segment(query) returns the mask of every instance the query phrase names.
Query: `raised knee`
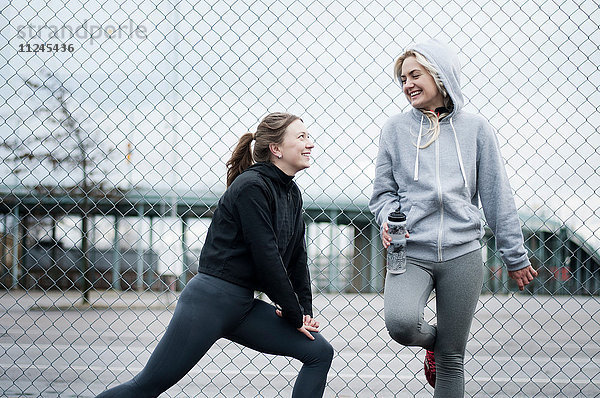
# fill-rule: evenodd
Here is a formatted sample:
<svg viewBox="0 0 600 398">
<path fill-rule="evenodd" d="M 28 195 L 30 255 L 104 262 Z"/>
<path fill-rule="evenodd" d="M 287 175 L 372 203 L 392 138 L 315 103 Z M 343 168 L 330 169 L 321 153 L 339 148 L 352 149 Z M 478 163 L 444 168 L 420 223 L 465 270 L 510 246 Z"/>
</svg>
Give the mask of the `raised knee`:
<svg viewBox="0 0 600 398">
<path fill-rule="evenodd" d="M 319 335 L 314 332 L 315 339 L 302 347 L 304 347 L 301 357 L 296 357 L 305 364 L 310 364 L 314 366 L 320 366 L 325 365 L 329 368 L 333 359 L 333 348 L 329 342 Z"/>
<path fill-rule="evenodd" d="M 325 341 L 321 349 L 321 361 L 326 363 L 331 364 L 334 354 L 334 350 L 332 346 L 329 342 Z"/>
<path fill-rule="evenodd" d="M 392 339 L 401 344 L 406 346 L 410 346 L 417 345 L 421 337 L 418 327 L 418 323 L 407 322 L 403 320 L 396 318 L 386 318 L 385 323 L 389 334 Z"/>
</svg>

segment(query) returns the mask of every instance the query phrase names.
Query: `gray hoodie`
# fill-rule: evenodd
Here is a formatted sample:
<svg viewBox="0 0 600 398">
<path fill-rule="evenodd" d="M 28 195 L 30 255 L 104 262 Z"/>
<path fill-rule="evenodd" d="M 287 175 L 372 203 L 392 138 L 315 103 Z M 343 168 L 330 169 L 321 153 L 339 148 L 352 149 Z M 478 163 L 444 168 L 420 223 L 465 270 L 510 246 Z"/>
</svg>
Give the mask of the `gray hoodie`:
<svg viewBox="0 0 600 398">
<path fill-rule="evenodd" d="M 429 122 L 422 112 L 414 108 L 390 118 L 381 130 L 373 191 L 369 206 L 380 226 L 387 221 L 387 215 L 399 207 L 407 216 L 407 227 L 411 236 L 407 241 L 407 256 L 429 261 L 446 261 L 480 248 L 484 230 L 484 222 L 480 216 L 479 205 L 480 199 L 486 219 L 496 238 L 496 246 L 509 271 L 513 271 L 528 267 L 530 263 L 524 246 L 521 228 L 495 131 L 483 117 L 463 111 L 464 102 L 460 86 L 460 64 L 457 56 L 444 44 L 436 40 L 430 40 L 411 48 L 426 57 L 435 67 L 454 105 L 452 112 L 440 121 L 440 134 L 438 139 L 426 148 L 418 148 L 417 143 L 428 128 Z"/>
</svg>

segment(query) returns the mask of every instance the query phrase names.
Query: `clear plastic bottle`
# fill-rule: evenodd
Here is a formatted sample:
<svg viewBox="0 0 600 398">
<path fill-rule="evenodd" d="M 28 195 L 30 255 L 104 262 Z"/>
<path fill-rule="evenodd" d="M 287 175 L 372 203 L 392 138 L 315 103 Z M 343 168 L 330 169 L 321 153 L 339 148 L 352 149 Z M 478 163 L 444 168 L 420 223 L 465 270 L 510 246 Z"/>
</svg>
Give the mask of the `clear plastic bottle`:
<svg viewBox="0 0 600 398">
<path fill-rule="evenodd" d="M 388 232 L 391 236 L 392 240 L 387 250 L 387 271 L 393 274 L 403 274 L 406 270 L 406 216 L 399 208 L 388 215 Z"/>
</svg>

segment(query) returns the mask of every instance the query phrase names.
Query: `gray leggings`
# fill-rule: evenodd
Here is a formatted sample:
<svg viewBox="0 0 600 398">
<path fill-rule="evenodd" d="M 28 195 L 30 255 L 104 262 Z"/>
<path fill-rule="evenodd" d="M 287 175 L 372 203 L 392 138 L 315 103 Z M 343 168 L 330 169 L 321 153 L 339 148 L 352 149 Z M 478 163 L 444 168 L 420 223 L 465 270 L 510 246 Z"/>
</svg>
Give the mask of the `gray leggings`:
<svg viewBox="0 0 600 398">
<path fill-rule="evenodd" d="M 172 319 L 164 335 L 156 347 L 144 369 L 130 381 L 106 391 L 98 396 L 102 398 L 114 397 L 128 398 L 156 397 L 180 380 L 202 357 L 219 338 L 223 337 L 261 352 L 278 355 L 290 356 L 300 360 L 303 364 L 294 386 L 292 397 L 322 397 L 333 355 L 332 346 L 318 333 L 312 333 L 316 340 L 310 340 L 286 321 L 276 315 L 275 307 L 260 300 L 254 299 L 254 291 L 205 274 L 197 274 L 186 286 L 179 299 Z"/>
<path fill-rule="evenodd" d="M 405 346 L 418 346 L 434 351 L 436 362 L 436 385 L 434 397 L 464 397 L 464 356 L 470 328 L 483 283 L 483 265 L 481 249 L 451 260 L 442 262 L 428 262 L 408 257 L 406 273 L 396 275 L 387 273 L 384 297 L 384 308 L 386 327 L 394 340 Z M 424 319 L 424 309 L 431 292 L 435 288 L 436 294 L 437 327 L 427 324 Z"/>
</svg>

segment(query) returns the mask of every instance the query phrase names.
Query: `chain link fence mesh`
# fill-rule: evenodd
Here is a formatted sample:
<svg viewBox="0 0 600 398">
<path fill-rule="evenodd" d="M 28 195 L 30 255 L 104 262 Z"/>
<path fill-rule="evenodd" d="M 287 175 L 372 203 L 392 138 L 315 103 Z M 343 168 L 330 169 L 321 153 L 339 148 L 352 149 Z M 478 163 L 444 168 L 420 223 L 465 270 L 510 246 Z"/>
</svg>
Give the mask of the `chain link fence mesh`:
<svg viewBox="0 0 600 398">
<path fill-rule="evenodd" d="M 521 218 L 526 244 L 539 277 L 521 294 L 507 277 L 489 231 L 484 239 L 486 278 L 469 339 L 465 366 L 467 396 L 600 397 L 600 284 L 599 151 L 600 11 L 598 1 L 416 1 L 404 5 L 391 1 L 201 1 L 59 1 L 0 2 L 0 107 L 1 163 L 0 182 L 0 325 L 0 390 L 4 396 L 91 397 L 110 385 L 126 381 L 142 368 L 170 320 L 179 292 L 194 273 L 212 210 L 225 187 L 225 163 L 239 135 L 252 130 L 265 113 L 282 110 L 301 115 L 316 141 L 313 166 L 296 178 L 304 194 L 309 254 L 316 315 L 324 325 L 322 332 L 336 350 L 326 392 L 327 397 L 432 396 L 422 374 L 422 352 L 393 342 L 384 328 L 382 295 L 385 268 L 378 230 L 367 207 L 380 128 L 388 117 L 409 107 L 392 75 L 394 60 L 409 43 L 433 36 L 451 43 L 461 58 L 467 110 L 483 114 L 496 127 Z M 221 339 L 189 374 L 163 396 L 244 397 L 289 397 L 299 366 L 295 360 L 259 354 Z M 430 300 L 425 316 L 433 321 L 436 303 Z"/>
</svg>

